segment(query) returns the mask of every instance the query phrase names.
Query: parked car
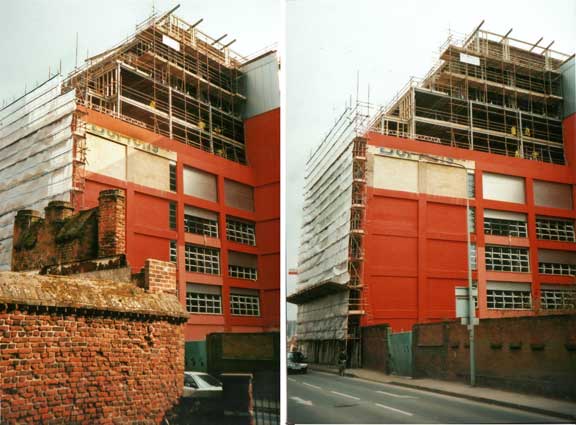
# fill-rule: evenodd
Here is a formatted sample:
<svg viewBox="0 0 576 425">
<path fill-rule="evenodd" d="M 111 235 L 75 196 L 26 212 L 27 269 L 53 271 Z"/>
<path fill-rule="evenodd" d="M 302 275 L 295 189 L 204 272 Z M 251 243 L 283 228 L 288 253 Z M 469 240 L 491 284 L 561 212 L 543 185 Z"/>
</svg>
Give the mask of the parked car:
<svg viewBox="0 0 576 425">
<path fill-rule="evenodd" d="M 288 353 L 287 358 L 287 374 L 294 373 L 300 373 L 305 374 L 307 373 L 308 365 L 304 356 L 302 352 L 294 351 Z"/>
<path fill-rule="evenodd" d="M 186 371 L 184 377 L 184 384 L 183 397 L 197 399 L 216 399 L 222 397 L 222 383 L 217 379 L 207 373 L 199 372 L 194 372 Z"/>
</svg>

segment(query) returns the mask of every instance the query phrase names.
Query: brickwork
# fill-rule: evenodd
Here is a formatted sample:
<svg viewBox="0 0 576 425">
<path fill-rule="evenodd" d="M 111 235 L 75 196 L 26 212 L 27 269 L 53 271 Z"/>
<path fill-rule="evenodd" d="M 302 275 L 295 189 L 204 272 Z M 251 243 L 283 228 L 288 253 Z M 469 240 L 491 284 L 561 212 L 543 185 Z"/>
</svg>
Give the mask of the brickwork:
<svg viewBox="0 0 576 425">
<path fill-rule="evenodd" d="M 480 385 L 485 385 L 576 400 L 576 320 L 576 314 L 566 315 L 481 320 L 480 324 L 476 329 L 476 359 L 477 381 Z M 467 381 L 469 372 L 469 352 L 468 333 L 466 327 L 456 322 L 445 322 L 437 324 L 423 324 L 414 326 L 414 376 L 438 379 Z"/>
<path fill-rule="evenodd" d="M 367 369 L 376 370 L 386 373 L 389 373 L 388 366 L 388 345 L 387 340 L 389 329 L 388 325 L 374 325 L 376 326 L 362 327 L 362 367 Z"/>
<path fill-rule="evenodd" d="M 125 210 L 125 198 L 124 191 L 115 189 L 100 191 L 99 200 L 98 242 L 98 253 L 99 257 L 103 257 L 112 256 L 125 253 L 126 243 L 126 236 L 125 231 L 126 227 Z"/>
<path fill-rule="evenodd" d="M 145 260 L 144 275 L 144 288 L 151 293 L 156 293 L 161 292 L 176 295 L 177 290 L 176 283 L 176 267 L 174 263 L 151 259 Z"/>
<path fill-rule="evenodd" d="M 69 203 L 62 201 L 51 201 L 45 209 L 44 219 L 38 211 L 30 210 L 22 210 L 17 213 L 14 225 L 14 242 L 12 260 L 12 271 L 39 270 L 45 267 L 61 264 L 125 254 L 125 199 L 123 190 L 106 190 L 101 193 L 99 207 L 73 214 L 73 208 Z"/>
<path fill-rule="evenodd" d="M 2 424 L 159 424 L 167 411 L 179 400 L 183 387 L 184 357 L 184 342 L 183 327 L 188 317 L 175 296 L 162 293 L 148 293 L 132 284 L 107 281 L 94 281 L 61 277 L 0 273 L 0 398 L 2 402 Z"/>
</svg>

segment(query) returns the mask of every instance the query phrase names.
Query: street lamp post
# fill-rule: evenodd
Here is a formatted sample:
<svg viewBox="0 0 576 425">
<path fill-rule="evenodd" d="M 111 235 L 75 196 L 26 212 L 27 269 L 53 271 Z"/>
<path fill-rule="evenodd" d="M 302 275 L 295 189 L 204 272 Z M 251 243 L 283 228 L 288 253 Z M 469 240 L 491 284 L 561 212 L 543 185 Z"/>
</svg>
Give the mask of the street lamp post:
<svg viewBox="0 0 576 425">
<path fill-rule="evenodd" d="M 470 215 L 470 208 L 469 204 L 470 198 L 467 192 L 466 195 L 466 225 L 467 247 L 467 258 L 468 280 L 468 322 L 470 363 L 470 385 L 474 387 L 476 382 L 475 363 L 475 333 L 474 329 L 475 313 L 475 307 L 472 284 L 471 249 L 470 232 L 471 232 L 469 219 Z M 420 154 L 420 158 L 427 159 L 436 162 L 440 162 L 461 168 L 467 173 L 468 169 L 463 165 L 455 162 L 451 162 L 444 159 L 424 154 Z"/>
</svg>

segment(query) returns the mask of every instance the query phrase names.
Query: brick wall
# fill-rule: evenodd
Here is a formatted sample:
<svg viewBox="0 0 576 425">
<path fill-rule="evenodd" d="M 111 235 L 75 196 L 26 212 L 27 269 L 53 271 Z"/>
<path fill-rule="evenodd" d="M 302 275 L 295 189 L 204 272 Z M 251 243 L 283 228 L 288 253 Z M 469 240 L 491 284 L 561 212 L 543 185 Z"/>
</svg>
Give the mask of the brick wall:
<svg viewBox="0 0 576 425">
<path fill-rule="evenodd" d="M 476 370 L 478 384 L 520 391 L 576 400 L 576 315 L 563 315 L 481 320 L 480 325 L 476 327 Z M 431 324 L 422 324 L 414 326 L 413 352 L 414 360 L 414 376 L 439 379 L 469 381 L 469 346 L 467 329 L 457 321 Z"/>
<path fill-rule="evenodd" d="M 152 259 L 148 259 L 145 261 L 144 274 L 144 288 L 152 293 L 159 292 L 163 292 L 176 295 L 176 265 L 173 263 Z"/>
<path fill-rule="evenodd" d="M 70 423 L 95 424 L 159 424 L 165 414 L 179 399 L 183 388 L 184 354 L 183 324 L 188 318 L 175 296 L 159 292 L 149 293 L 129 283 L 125 283 L 12 273 L 0 273 L 0 394 L 3 424 Z"/>
<path fill-rule="evenodd" d="M 389 330 L 388 325 L 376 325 L 374 326 L 362 327 L 362 367 L 368 369 L 377 370 L 385 373 L 389 373 L 388 366 L 388 345 L 387 338 Z"/>
<path fill-rule="evenodd" d="M 85 260 L 120 255 L 125 253 L 125 199 L 123 190 L 106 190 L 100 193 L 99 207 L 87 210 L 74 214 L 70 204 L 62 201 L 51 201 L 45 209 L 44 219 L 38 211 L 30 210 L 22 210 L 17 213 L 14 225 L 14 240 L 12 260 L 12 271 L 38 270 L 48 266 Z"/>
</svg>

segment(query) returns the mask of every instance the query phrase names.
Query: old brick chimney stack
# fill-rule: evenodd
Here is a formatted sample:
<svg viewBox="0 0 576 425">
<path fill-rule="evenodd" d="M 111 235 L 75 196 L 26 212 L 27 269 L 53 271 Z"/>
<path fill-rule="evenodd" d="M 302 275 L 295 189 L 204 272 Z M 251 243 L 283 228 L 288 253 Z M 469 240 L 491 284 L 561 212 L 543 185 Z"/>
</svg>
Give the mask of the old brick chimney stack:
<svg viewBox="0 0 576 425">
<path fill-rule="evenodd" d="M 98 257 L 109 257 L 125 253 L 126 245 L 126 229 L 125 206 L 125 194 L 123 190 L 117 189 L 103 190 L 99 195 L 98 244 Z"/>
</svg>

